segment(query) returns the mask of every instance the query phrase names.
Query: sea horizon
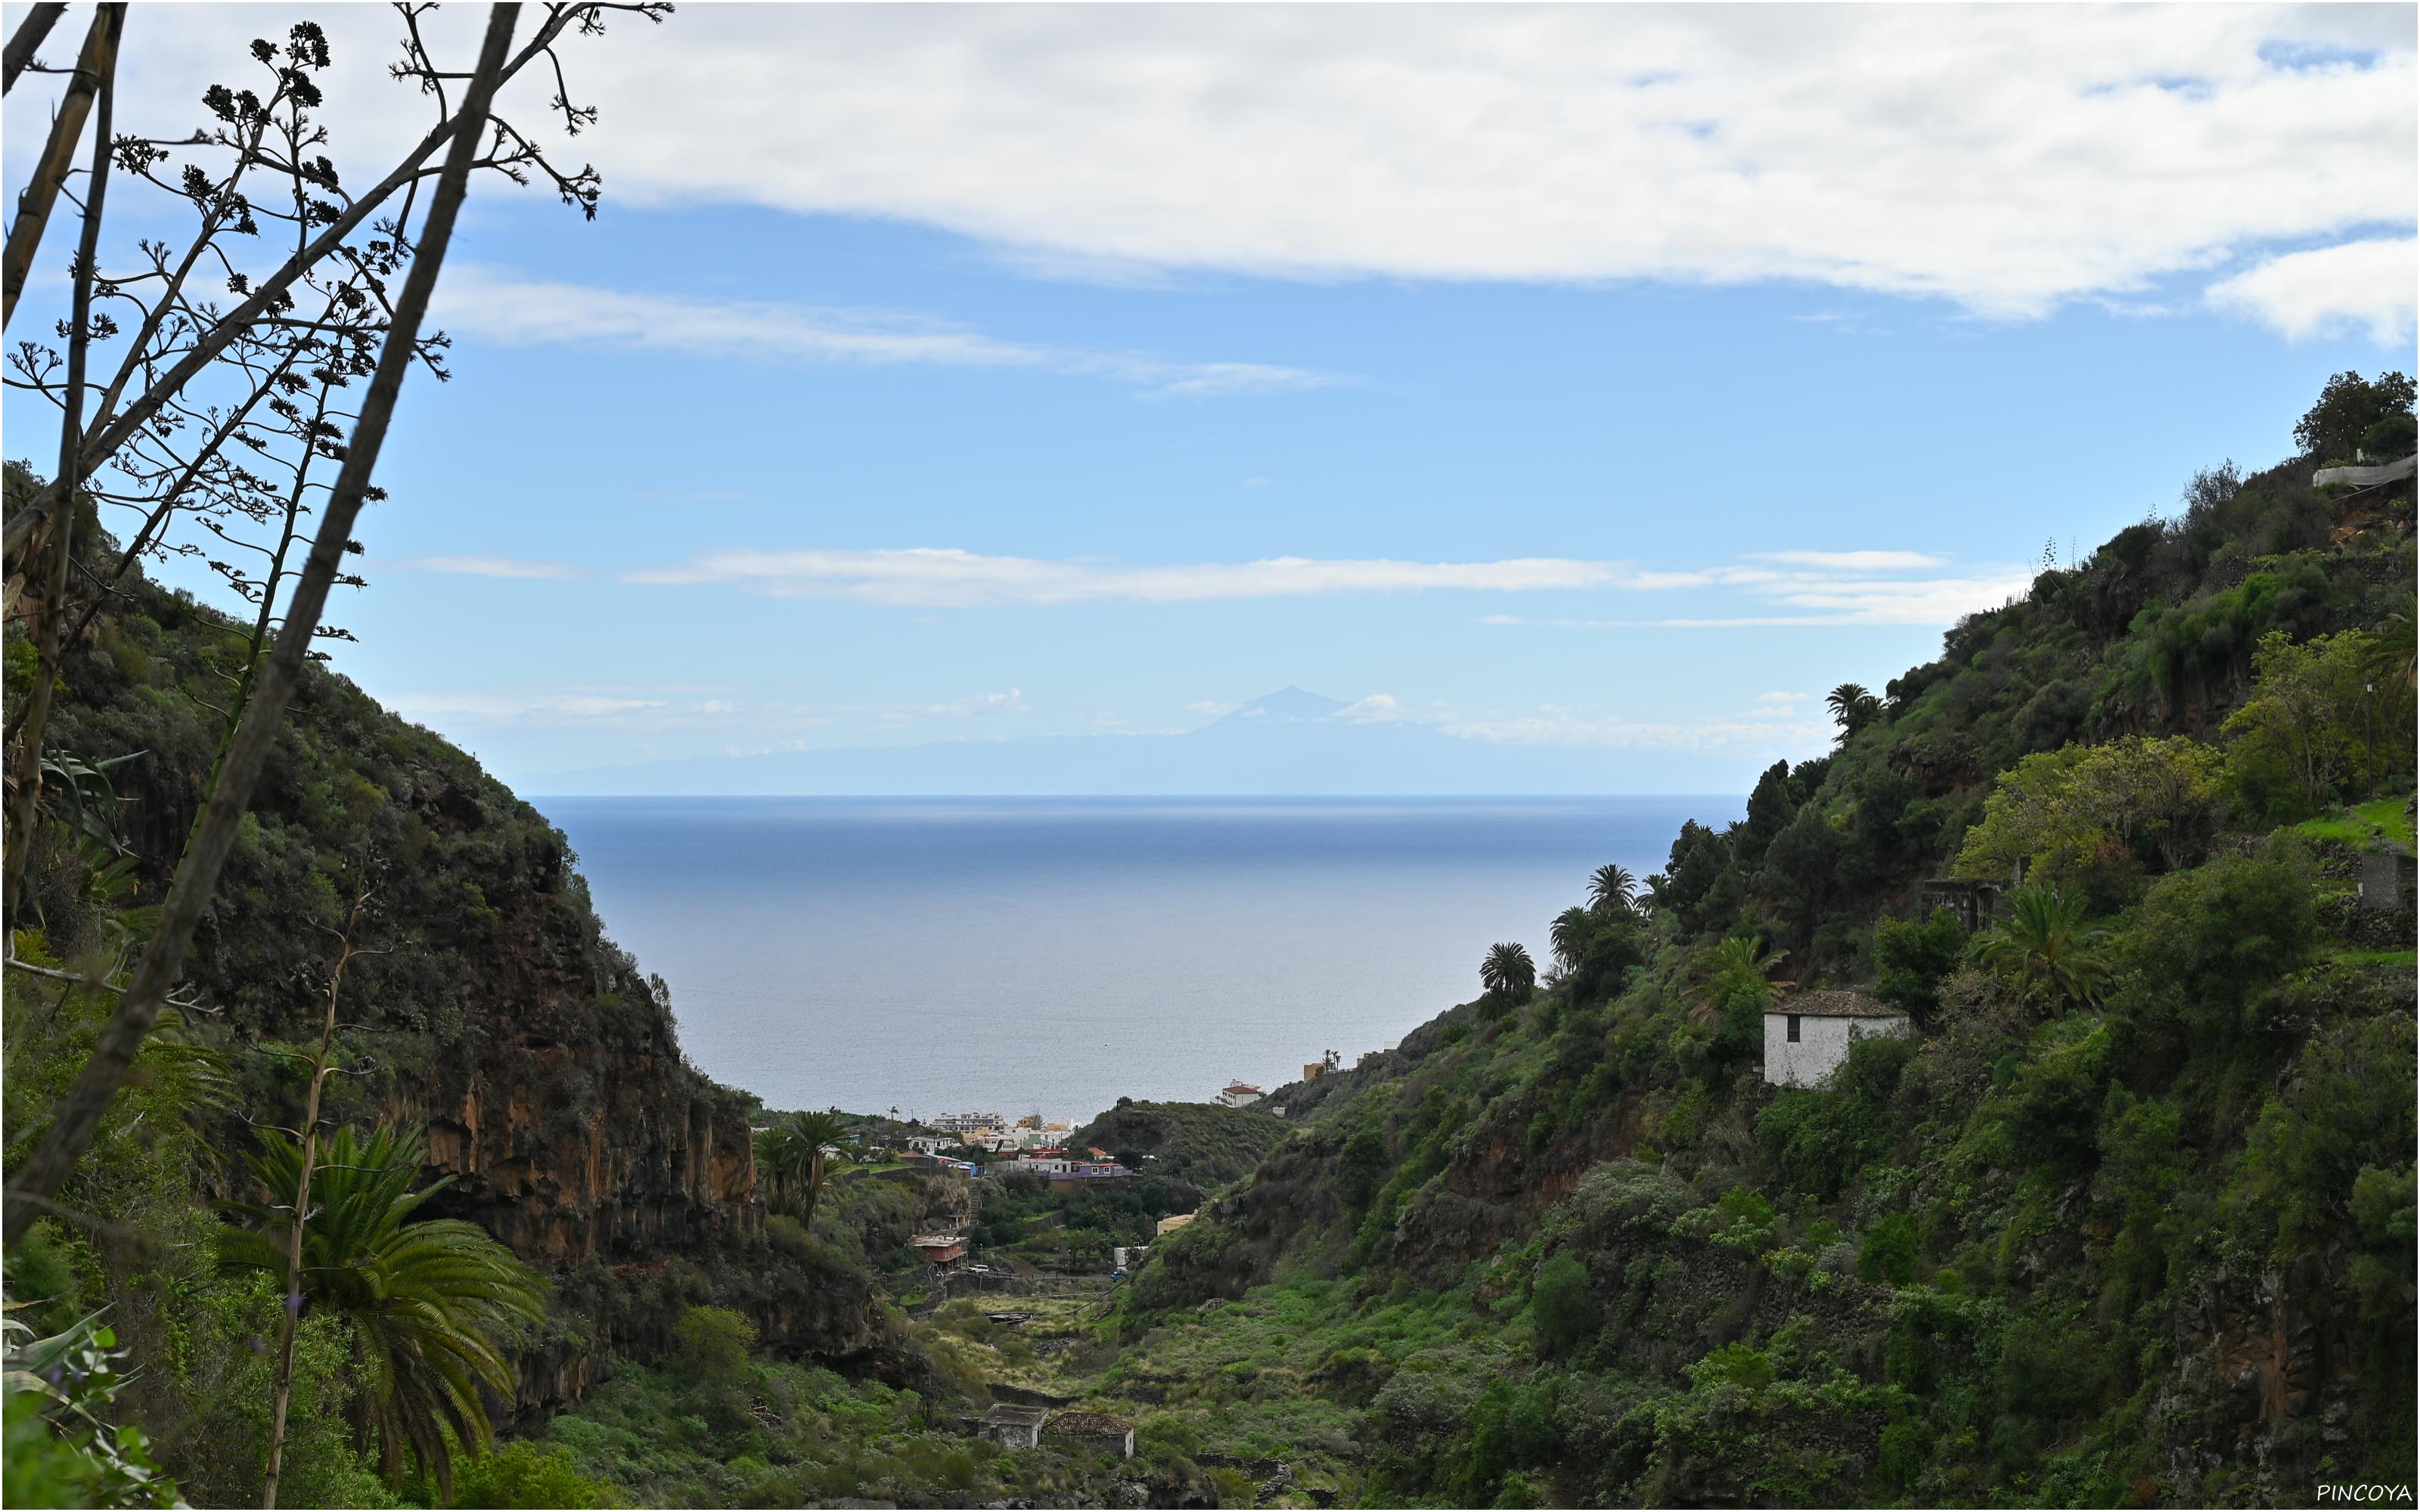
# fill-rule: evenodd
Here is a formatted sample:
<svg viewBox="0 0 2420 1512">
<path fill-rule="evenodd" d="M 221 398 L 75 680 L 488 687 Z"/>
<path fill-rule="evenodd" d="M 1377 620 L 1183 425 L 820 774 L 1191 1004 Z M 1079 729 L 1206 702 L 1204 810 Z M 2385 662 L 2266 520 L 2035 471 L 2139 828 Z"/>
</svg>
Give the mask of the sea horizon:
<svg viewBox="0 0 2420 1512">
<path fill-rule="evenodd" d="M 668 984 L 683 1049 L 703 1071 L 780 1107 L 828 1106 L 925 1115 L 968 1110 L 1089 1119 L 1121 1098 L 1208 1102 L 1230 1078 L 1275 1088 L 1332 1048 L 1349 1063 L 1477 993 L 1477 962 L 1494 942 L 1518 940 L 1544 963 L 1552 915 L 1581 899 L 1594 866 L 1616 861 L 1640 876 L 1661 869 L 1683 820 L 1723 824 L 1743 812 L 1743 795 L 1643 794 L 1612 795 L 961 795 L 531 796 L 571 841 L 609 936 Z"/>
</svg>

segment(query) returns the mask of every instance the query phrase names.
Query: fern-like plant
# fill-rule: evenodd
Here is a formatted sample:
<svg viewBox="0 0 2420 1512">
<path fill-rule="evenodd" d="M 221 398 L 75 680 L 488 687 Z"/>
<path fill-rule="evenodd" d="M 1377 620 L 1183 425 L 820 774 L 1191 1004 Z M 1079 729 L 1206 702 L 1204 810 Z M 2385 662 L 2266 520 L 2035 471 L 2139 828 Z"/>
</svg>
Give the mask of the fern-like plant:
<svg viewBox="0 0 2420 1512">
<path fill-rule="evenodd" d="M 1976 960 L 2009 980 L 2023 1001 L 2055 1013 L 2076 1006 L 2097 1006 L 2108 987 L 2112 973 L 2105 948 L 2108 930 L 2087 924 L 2083 897 L 2066 895 L 2055 884 L 2020 887 L 2009 895 L 2009 915 L 1996 929 L 1976 941 Z"/>
<path fill-rule="evenodd" d="M 413 1191 L 424 1155 L 421 1138 L 383 1126 L 365 1136 L 347 1126 L 326 1142 L 316 1164 L 303 1231 L 300 1295 L 287 1297 L 287 1306 L 333 1311 L 351 1325 L 366 1385 L 355 1410 L 356 1439 L 365 1447 L 375 1439 L 381 1474 L 396 1485 L 413 1466 L 432 1473 L 450 1497 L 452 1453 L 482 1450 L 493 1433 L 479 1391 L 483 1384 L 509 1400 L 518 1383 L 509 1352 L 523 1329 L 545 1316 L 541 1279 L 485 1230 L 464 1220 L 417 1218 L 414 1214 L 452 1179 Z M 262 1204 L 227 1204 L 228 1211 L 258 1226 L 224 1229 L 219 1255 L 228 1269 L 267 1271 L 283 1284 L 289 1272 L 287 1238 L 303 1160 L 300 1144 L 284 1134 L 270 1134 L 249 1165 L 270 1200 Z"/>
</svg>

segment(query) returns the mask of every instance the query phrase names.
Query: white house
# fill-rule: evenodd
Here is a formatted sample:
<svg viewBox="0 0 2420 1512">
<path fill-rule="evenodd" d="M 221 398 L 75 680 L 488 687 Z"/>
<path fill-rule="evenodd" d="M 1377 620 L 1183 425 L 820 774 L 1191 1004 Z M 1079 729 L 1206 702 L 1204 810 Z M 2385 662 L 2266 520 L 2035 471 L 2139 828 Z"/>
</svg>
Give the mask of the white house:
<svg viewBox="0 0 2420 1512">
<path fill-rule="evenodd" d="M 1764 1014 L 1764 1080 L 1771 1085 L 1809 1088 L 1821 1085 L 1846 1058 L 1853 1039 L 1863 1035 L 1905 1033 L 1909 1027 L 1908 1015 L 1857 991 L 1836 990 L 1799 993 L 1775 1003 Z"/>
<path fill-rule="evenodd" d="M 1256 1086 L 1235 1082 L 1230 1084 L 1218 1097 L 1217 1101 L 1221 1104 L 1231 1107 L 1246 1106 L 1260 1100 L 1264 1094 L 1262 1088 Z"/>
</svg>

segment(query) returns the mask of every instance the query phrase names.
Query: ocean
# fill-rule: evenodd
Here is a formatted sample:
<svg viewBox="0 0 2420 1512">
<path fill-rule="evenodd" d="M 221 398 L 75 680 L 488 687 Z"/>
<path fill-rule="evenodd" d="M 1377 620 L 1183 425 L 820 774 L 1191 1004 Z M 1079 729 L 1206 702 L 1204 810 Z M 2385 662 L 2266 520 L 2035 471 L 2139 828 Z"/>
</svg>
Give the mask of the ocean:
<svg viewBox="0 0 2420 1512">
<path fill-rule="evenodd" d="M 1333 1048 L 1349 1063 L 1477 992 L 1477 965 L 1491 943 L 1520 940 L 1544 967 L 1550 918 L 1582 898 L 1592 869 L 1612 860 L 1642 876 L 1662 868 L 1683 819 L 1720 825 L 1743 813 L 1739 797 L 1642 796 L 1593 798 L 1034 798 L 565 797 L 534 800 L 570 838 L 609 934 L 669 983 L 684 1050 L 706 1073 L 781 1106 L 1091 1118 L 1119 1098 L 1205 1101 L 1233 1078 L 1273 1088 Z"/>
</svg>

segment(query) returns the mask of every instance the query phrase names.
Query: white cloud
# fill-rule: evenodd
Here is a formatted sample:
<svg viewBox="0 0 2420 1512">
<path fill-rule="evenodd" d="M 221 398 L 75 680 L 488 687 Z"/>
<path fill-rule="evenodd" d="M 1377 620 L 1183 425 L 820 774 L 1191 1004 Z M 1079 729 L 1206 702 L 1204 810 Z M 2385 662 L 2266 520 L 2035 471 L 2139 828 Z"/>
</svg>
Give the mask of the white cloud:
<svg viewBox="0 0 2420 1512">
<path fill-rule="evenodd" d="M 1802 569 L 1723 566 L 1678 571 L 1638 571 L 1621 575 L 1616 586 L 1646 592 L 1713 588 L 1736 590 L 1739 595 L 1807 613 L 1762 612 L 1642 618 L 1531 618 L 1501 613 L 1483 616 L 1479 623 L 1494 626 L 1536 626 L 1564 628 L 1697 628 L 1843 625 L 1949 625 L 1966 614 L 1997 607 L 2028 590 L 2034 575 L 2031 569 L 2002 565 L 1978 566 L 1957 576 L 1881 577 L 1894 569 L 1913 571 L 1947 565 L 1945 559 L 1912 551 L 1800 552 L 1759 553 L 1767 559 L 1817 564 Z"/>
<path fill-rule="evenodd" d="M 553 579 L 584 577 L 584 569 L 566 563 L 483 555 L 442 555 L 379 562 L 376 566 L 410 571 L 516 579 Z"/>
<path fill-rule="evenodd" d="M 823 703 L 687 696 L 697 689 L 602 689 L 589 688 L 456 690 L 401 694 L 391 700 L 399 711 L 415 720 L 554 728 L 569 727 L 651 731 L 725 728 L 741 722 L 770 730 L 801 728 L 898 729 L 934 720 L 956 722 L 998 715 L 1022 715 L 1032 711 L 1016 688 L 932 702 Z"/>
<path fill-rule="evenodd" d="M 1866 571 L 1935 567 L 1947 564 L 1946 559 L 1926 553 L 1899 550 L 1783 550 L 1749 553 L 1751 560 L 1828 568 Z"/>
<path fill-rule="evenodd" d="M 1391 723 L 1419 722 L 1421 717 L 1413 711 L 1406 709 L 1393 695 L 1376 692 L 1335 711 L 1333 717 L 1354 723 Z"/>
<path fill-rule="evenodd" d="M 1684 749 L 1768 748 L 1777 740 L 1827 743 L 1834 728 L 1827 720 L 1789 724 L 1771 719 L 1637 720 L 1621 717 L 1594 717 L 1570 710 L 1555 709 L 1529 716 L 1452 721 L 1440 726 L 1447 734 L 1493 744 L 1536 746 L 1589 746 Z"/>
<path fill-rule="evenodd" d="M 2415 100 L 2412 17 L 2403 7 L 819 7 L 705 6 L 563 48 L 573 94 L 605 112 L 570 155 L 597 161 L 613 204 L 735 203 L 905 221 L 960 232 L 1058 275 L 1146 281 L 1168 269 L 1481 280 L 1662 279 L 1695 284 L 1776 279 L 1947 300 L 1987 315 L 2033 315 L 2073 298 L 2133 293 L 2163 274 L 2217 270 L 2268 248 L 2365 234 L 2414 221 Z M 200 87 L 241 69 L 241 43 L 293 18 L 222 8 L 152 8 L 125 42 L 131 131 L 174 137 L 196 124 Z M 374 70 L 394 50 L 395 19 L 370 8 L 309 8 L 331 25 L 341 68 L 327 109 L 341 162 L 365 162 L 424 129 L 427 104 Z M 8 102 L 7 153 L 19 179 L 51 90 L 18 89 Z M 553 79 L 535 69 L 506 95 L 507 113 L 536 129 Z M 450 8 L 428 21 L 454 59 L 472 47 L 479 15 Z M 473 210 L 505 197 L 490 181 Z"/>
<path fill-rule="evenodd" d="M 1422 563 L 1388 560 L 1318 560 L 1284 556 L 1248 563 L 1140 566 L 984 555 L 952 548 L 866 550 L 730 550 L 706 553 L 687 565 L 628 574 L 628 581 L 661 584 L 727 586 L 776 597 L 830 597 L 897 607 L 1036 606 L 1113 601 L 1166 603 L 1305 595 L 1343 592 L 1399 592 L 1441 589 L 1511 592 L 1596 587 L 1615 581 L 1618 570 L 1608 563 L 1561 559 L 1520 559 L 1474 563 Z"/>
<path fill-rule="evenodd" d="M 926 316 L 889 311 L 814 307 L 770 301 L 697 300 L 522 278 L 494 269 L 467 265 L 448 268 L 434 306 L 437 319 L 498 344 L 607 345 L 714 355 L 875 364 L 933 364 L 1032 370 L 1101 378 L 1134 385 L 1152 397 L 1209 397 L 1326 387 L 1341 381 L 1336 376 L 1273 364 L 1237 362 L 1175 363 L 1127 353 L 1092 351 L 1007 341 Z"/>
<path fill-rule="evenodd" d="M 2414 328 L 2416 281 L 2420 281 L 2420 239 L 2406 238 L 2360 240 L 2277 256 L 2211 286 L 2207 298 L 2214 306 L 2250 316 L 2292 339 L 2365 330 L 2379 344 L 2408 343 Z"/>
<path fill-rule="evenodd" d="M 589 721 L 623 717 L 667 707 L 665 701 L 565 692 L 441 692 L 396 695 L 391 701 L 405 717 L 419 720 L 455 717 L 482 721 L 546 723 Z"/>
</svg>

